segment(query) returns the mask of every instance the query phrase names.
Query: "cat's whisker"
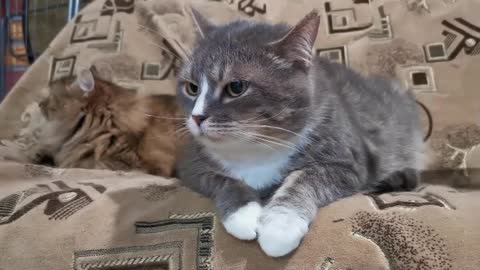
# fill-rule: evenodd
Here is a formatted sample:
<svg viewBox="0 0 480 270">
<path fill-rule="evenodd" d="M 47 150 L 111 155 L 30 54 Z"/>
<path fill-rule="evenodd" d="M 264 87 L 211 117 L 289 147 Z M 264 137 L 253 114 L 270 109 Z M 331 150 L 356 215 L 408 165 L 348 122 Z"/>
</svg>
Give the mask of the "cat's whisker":
<svg viewBox="0 0 480 270">
<path fill-rule="evenodd" d="M 152 44 L 173 55 L 177 57 L 178 58 L 183 59 L 184 57 L 179 56 L 177 53 L 166 47 L 163 47 L 162 45 L 152 41 L 147 42 L 151 44 Z M 151 33 L 159 36 L 164 39 L 166 38 L 160 33 L 160 32 L 141 24 L 138 24 L 139 27 Z M 184 49 L 182 48 L 181 48 L 182 50 Z"/>
<path fill-rule="evenodd" d="M 138 24 L 139 27 L 151 33 L 159 36 L 164 39 L 166 39 L 166 38 L 163 34 L 156 30 L 142 24 Z M 181 52 L 184 54 L 183 57 L 178 55 L 179 54 L 175 54 L 178 58 L 186 60 L 187 58 L 188 60 L 188 56 L 191 55 L 191 51 L 188 50 L 184 48 L 179 44 L 178 43 L 178 48 L 183 51 Z M 172 53 L 174 53 L 170 50 L 167 50 Z M 158 43 L 157 45 L 159 45 Z"/>
<path fill-rule="evenodd" d="M 184 81 L 190 81 L 190 79 L 188 79 L 188 78 L 181 75 L 181 74 L 177 76 L 179 77 L 178 78 Z"/>
<path fill-rule="evenodd" d="M 252 133 L 253 134 L 258 137 L 259 137 L 271 140 L 288 145 L 292 147 L 296 147 L 296 144 L 293 143 L 282 139 L 271 136 L 265 135 L 264 134 Z"/>
<path fill-rule="evenodd" d="M 239 134 L 233 135 L 233 136 L 238 138 L 243 139 L 243 141 L 256 143 L 271 149 L 271 150 L 275 150 L 275 148 L 270 145 L 269 145 L 262 141 L 258 140 L 254 137 L 245 132 L 241 132 L 240 130 Z M 242 135 L 244 136 L 239 136 Z"/>
<path fill-rule="evenodd" d="M 261 114 L 255 117 L 248 119 L 240 121 L 238 122 L 244 123 L 253 122 L 258 122 L 268 120 L 273 118 L 281 114 L 287 109 L 290 104 L 286 104 L 282 110 L 278 113 L 270 117 L 263 119 L 252 121 L 253 120 L 256 118 L 260 117 L 266 113 L 261 113 Z"/>
<path fill-rule="evenodd" d="M 143 29 L 164 39 L 167 38 L 159 31 L 154 29 L 143 24 L 137 23 L 138 26 Z"/>
<path fill-rule="evenodd" d="M 250 121 L 253 122 L 255 122 L 251 120 L 255 120 L 255 119 L 260 117 L 264 115 L 266 113 L 265 112 L 261 113 L 260 114 L 248 119 L 238 121 L 239 123 L 250 122 Z"/>
<path fill-rule="evenodd" d="M 261 113 L 261 114 L 249 119 L 238 121 L 241 123 L 247 123 L 245 124 L 252 123 L 256 123 L 268 120 L 276 117 L 282 114 L 285 110 L 289 108 L 289 104 L 287 104 L 281 111 L 267 118 L 256 120 L 254 119 L 260 117 L 265 114 L 263 113 Z M 306 107 L 296 108 L 292 108 L 292 110 L 299 111 L 297 110 L 309 109 L 312 107 L 308 106 Z"/>
<path fill-rule="evenodd" d="M 175 58 L 182 59 L 182 57 L 181 57 L 175 53 L 173 52 L 169 49 L 159 44 L 152 41 L 147 41 L 147 43 L 152 45 L 158 48 L 159 48 L 175 57 Z"/>
<path fill-rule="evenodd" d="M 277 148 L 273 147 L 262 141 L 258 140 L 258 138 L 253 138 L 251 141 L 257 144 L 261 144 L 260 145 L 268 148 L 273 151 Z"/>
<path fill-rule="evenodd" d="M 182 126 L 178 128 L 174 131 L 176 132 L 179 132 L 188 131 L 188 128 L 184 126 Z"/>
<path fill-rule="evenodd" d="M 183 130 L 179 130 L 175 131 L 175 135 L 180 139 L 187 136 L 189 134 L 189 130 L 187 129 Z"/>
<path fill-rule="evenodd" d="M 164 117 L 155 115 L 147 114 L 145 113 L 144 115 L 148 117 L 163 119 L 174 120 L 186 120 L 186 118 L 182 118 L 168 117 Z"/>
<path fill-rule="evenodd" d="M 188 129 L 184 123 L 177 123 L 177 126 L 175 130 L 174 131 L 175 133 L 179 132 L 188 131 Z"/>
<path fill-rule="evenodd" d="M 267 144 L 261 141 L 256 139 L 257 138 L 250 138 L 245 140 L 243 140 L 247 142 L 256 144 L 262 147 L 268 148 L 273 151 L 275 151 L 275 148 L 270 145 Z"/>
<path fill-rule="evenodd" d="M 176 129 L 186 129 L 186 124 L 184 123 L 176 123 Z"/>
<path fill-rule="evenodd" d="M 252 134 L 256 137 L 260 138 L 265 139 L 286 145 L 290 147 L 294 148 L 298 147 L 296 145 L 288 141 L 284 140 L 274 137 L 261 134 L 255 133 L 250 133 Z"/>
<path fill-rule="evenodd" d="M 215 128 L 224 129 L 235 130 L 238 128 L 234 127 L 236 126 L 230 125 L 214 124 L 213 125 L 209 125 L 208 127 L 209 129 L 212 128 L 212 129 Z"/>
<path fill-rule="evenodd" d="M 263 138 L 255 135 L 256 134 L 251 134 L 251 136 L 258 140 L 271 144 L 279 146 L 290 149 L 294 151 L 297 151 L 297 149 L 289 145 L 288 145 L 278 142 L 268 139 Z"/>
<path fill-rule="evenodd" d="M 290 133 L 303 139 L 309 141 L 307 140 L 311 140 L 310 139 L 300 134 L 290 130 L 283 128 L 274 126 L 266 125 L 256 125 L 246 124 L 241 126 L 251 128 L 267 128 L 279 130 Z"/>
<path fill-rule="evenodd" d="M 281 144 L 285 144 L 285 147 L 288 147 L 287 146 L 291 149 L 295 151 L 300 151 L 300 150 L 297 145 L 291 142 L 278 138 L 270 136 L 251 132 L 251 134 L 255 134 L 254 135 L 263 139 L 272 140 L 276 142 Z M 310 154 L 304 151 L 302 153 L 313 161 L 315 161 L 315 158 Z"/>
</svg>

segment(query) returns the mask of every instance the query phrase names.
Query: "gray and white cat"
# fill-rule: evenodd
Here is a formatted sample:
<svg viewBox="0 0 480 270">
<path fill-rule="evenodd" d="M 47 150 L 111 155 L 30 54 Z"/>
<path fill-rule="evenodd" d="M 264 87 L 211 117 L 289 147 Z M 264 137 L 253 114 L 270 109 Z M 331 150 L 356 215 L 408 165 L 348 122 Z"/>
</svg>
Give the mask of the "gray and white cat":
<svg viewBox="0 0 480 270">
<path fill-rule="evenodd" d="M 288 254 L 298 246 L 319 209 L 341 198 L 360 192 L 399 190 L 410 190 L 416 186 L 422 161 L 423 145 L 415 101 L 411 93 L 397 84 L 378 77 L 365 78 L 342 65 L 332 63 L 311 54 L 319 26 L 319 16 L 314 10 L 293 27 L 282 24 L 273 25 L 248 21 L 236 21 L 219 27 L 213 24 L 193 9 L 192 14 L 199 31 L 199 38 L 190 58 L 185 62 L 178 76 L 178 99 L 186 114 L 186 126 L 191 136 L 180 154 L 177 169 L 181 180 L 192 189 L 214 200 L 225 229 L 237 238 L 246 240 L 257 239 L 264 252 L 271 256 L 282 256 Z"/>
</svg>

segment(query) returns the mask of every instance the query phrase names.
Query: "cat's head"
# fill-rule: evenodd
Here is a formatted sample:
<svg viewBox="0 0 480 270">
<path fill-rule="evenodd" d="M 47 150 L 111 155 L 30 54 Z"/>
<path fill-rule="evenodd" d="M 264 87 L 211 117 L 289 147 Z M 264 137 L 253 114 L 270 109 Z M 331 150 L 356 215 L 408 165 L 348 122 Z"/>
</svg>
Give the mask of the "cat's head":
<svg viewBox="0 0 480 270">
<path fill-rule="evenodd" d="M 61 123 L 65 132 L 71 134 L 73 129 L 78 129 L 83 123 L 87 115 L 100 119 L 111 119 L 119 130 L 135 133 L 141 132 L 147 124 L 147 116 L 152 106 L 149 97 L 140 95 L 134 90 L 122 87 L 100 78 L 94 66 L 90 67 L 92 68 L 79 70 L 75 76 L 61 79 L 50 83 L 50 87 L 49 96 L 39 104 L 41 110 L 46 119 L 51 122 Z"/>
<path fill-rule="evenodd" d="M 293 27 L 283 24 L 272 25 L 250 21 L 236 21 L 226 25 L 218 26 L 213 24 L 195 10 L 192 10 L 192 17 L 198 28 L 198 38 L 197 43 L 190 57 L 185 62 L 178 75 L 177 96 L 186 114 L 186 124 L 193 137 L 206 144 L 220 146 L 231 143 L 269 145 L 275 147 L 273 142 L 290 141 L 299 138 L 299 134 L 305 129 L 311 113 L 312 97 L 312 77 L 309 72 L 312 66 L 312 49 L 317 35 L 319 24 L 319 16 L 314 10 Z"/>
<path fill-rule="evenodd" d="M 66 124 L 69 123 L 75 124 L 82 115 L 82 113 L 88 100 L 88 94 L 92 92 L 94 89 L 95 84 L 93 75 L 91 71 L 87 69 L 85 69 L 78 72 L 76 76 L 66 77 L 49 83 L 49 96 L 39 103 L 40 108 L 43 114 L 48 121 L 62 122 Z"/>
</svg>

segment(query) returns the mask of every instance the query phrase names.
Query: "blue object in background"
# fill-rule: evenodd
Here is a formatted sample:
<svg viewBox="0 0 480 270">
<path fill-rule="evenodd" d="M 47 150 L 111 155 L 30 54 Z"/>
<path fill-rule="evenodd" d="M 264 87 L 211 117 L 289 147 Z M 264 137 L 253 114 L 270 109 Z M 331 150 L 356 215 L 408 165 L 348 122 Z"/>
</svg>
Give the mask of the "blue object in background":
<svg viewBox="0 0 480 270">
<path fill-rule="evenodd" d="M 53 39 L 68 21 L 72 20 L 79 10 L 93 0 L 0 0 L 0 102 L 13 85 L 21 76 L 28 67 L 48 46 Z M 18 31 L 22 33 L 10 33 L 11 29 Z M 12 36 L 18 37 L 12 40 Z M 11 27 L 13 23 L 15 26 Z"/>
<path fill-rule="evenodd" d="M 4 97 L 6 93 L 6 85 L 5 80 L 6 76 L 5 69 L 5 62 L 4 58 L 5 44 L 6 36 L 6 25 L 5 20 L 2 16 L 0 19 L 0 102 Z M 2 6 L 0 6 L 1 9 L 5 8 Z"/>
</svg>

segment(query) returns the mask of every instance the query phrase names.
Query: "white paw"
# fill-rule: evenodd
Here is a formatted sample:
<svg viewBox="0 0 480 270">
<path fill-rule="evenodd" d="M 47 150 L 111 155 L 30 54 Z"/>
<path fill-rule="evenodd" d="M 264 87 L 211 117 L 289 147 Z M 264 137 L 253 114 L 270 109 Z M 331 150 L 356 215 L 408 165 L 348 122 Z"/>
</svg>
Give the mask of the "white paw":
<svg viewBox="0 0 480 270">
<path fill-rule="evenodd" d="M 265 211 L 262 215 L 258 229 L 258 241 L 263 251 L 269 256 L 278 257 L 286 255 L 298 247 L 302 239 L 308 230 L 308 222 L 296 214 L 289 211 L 275 211 L 275 209 L 270 209 L 272 210 Z"/>
<path fill-rule="evenodd" d="M 256 202 L 251 202 L 246 205 L 240 208 L 235 212 L 228 216 L 223 222 L 223 224 L 227 232 L 239 239 L 244 240 L 252 240 L 256 238 L 257 234 L 258 219 L 259 219 L 262 210 L 262 206 Z"/>
</svg>

